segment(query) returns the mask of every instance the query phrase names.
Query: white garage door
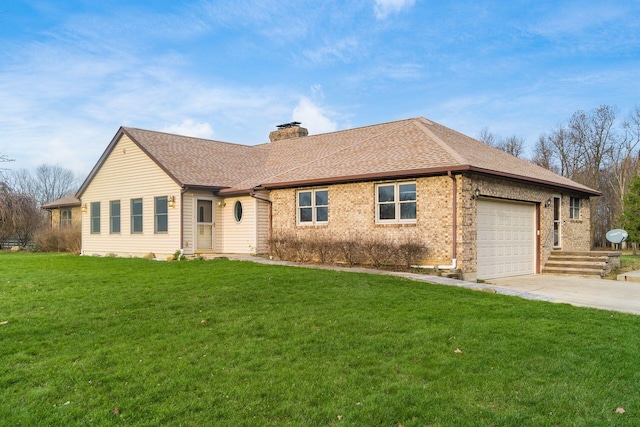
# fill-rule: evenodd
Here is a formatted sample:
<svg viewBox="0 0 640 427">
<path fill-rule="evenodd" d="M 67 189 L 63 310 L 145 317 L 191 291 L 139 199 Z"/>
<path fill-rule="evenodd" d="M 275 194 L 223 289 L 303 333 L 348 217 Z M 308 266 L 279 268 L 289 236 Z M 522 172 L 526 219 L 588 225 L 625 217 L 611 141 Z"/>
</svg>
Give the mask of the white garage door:
<svg viewBox="0 0 640 427">
<path fill-rule="evenodd" d="M 534 274 L 536 261 L 535 238 L 535 205 L 531 204 L 481 199 L 477 201 L 477 260 L 478 266 L 477 275 L 478 279 L 485 279 L 521 275 Z"/>
</svg>

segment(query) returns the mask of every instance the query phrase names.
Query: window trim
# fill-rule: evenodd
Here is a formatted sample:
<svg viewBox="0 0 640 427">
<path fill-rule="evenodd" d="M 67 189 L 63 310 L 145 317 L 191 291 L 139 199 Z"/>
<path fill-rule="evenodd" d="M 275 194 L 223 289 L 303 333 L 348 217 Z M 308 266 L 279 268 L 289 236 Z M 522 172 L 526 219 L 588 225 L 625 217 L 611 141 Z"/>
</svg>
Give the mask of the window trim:
<svg viewBox="0 0 640 427">
<path fill-rule="evenodd" d="M 133 199 L 130 199 L 130 222 L 131 220 L 130 230 L 131 234 L 142 234 L 144 229 L 144 223 L 143 219 L 144 209 L 143 198 L 137 198 Z M 134 203 L 138 203 L 139 201 L 140 207 L 140 214 L 134 214 Z M 135 218 L 140 217 L 140 230 L 135 230 Z"/>
<path fill-rule="evenodd" d="M 236 200 L 234 204 L 233 211 L 233 215 L 236 222 L 236 223 L 240 223 L 242 221 L 243 215 L 243 206 L 241 201 L 240 200 Z"/>
<path fill-rule="evenodd" d="M 101 204 L 98 200 L 98 202 L 90 202 L 90 234 L 101 234 Z"/>
<path fill-rule="evenodd" d="M 569 205 L 569 218 L 573 220 L 580 220 L 581 218 L 581 198 L 577 197 L 570 196 Z M 574 201 L 577 205 L 578 206 L 574 206 Z"/>
<path fill-rule="evenodd" d="M 109 203 L 109 230 L 110 234 L 121 234 L 121 204 L 120 200 L 111 200 Z M 118 206 L 118 216 L 114 215 L 114 208 L 113 210 L 115 204 L 119 205 Z M 114 230 L 114 225 L 117 218 L 117 231 Z"/>
<path fill-rule="evenodd" d="M 154 198 L 154 234 L 167 234 L 169 226 L 168 221 L 168 196 L 158 196 Z M 166 217 L 166 229 L 160 229 L 159 224 L 159 217 Z M 163 198 L 164 200 L 165 212 L 158 212 L 158 204 Z"/>
<path fill-rule="evenodd" d="M 413 224 L 417 223 L 417 192 L 418 190 L 416 181 L 398 181 L 394 182 L 375 183 L 375 224 Z M 415 185 L 415 199 L 401 201 L 399 196 L 400 194 L 400 185 Z M 394 190 L 394 198 L 393 202 L 380 202 L 379 199 L 379 187 L 390 187 L 392 186 Z M 401 206 L 404 204 L 409 204 L 411 203 L 416 205 L 416 213 L 415 218 L 407 219 L 401 219 Z M 380 219 L 380 207 L 384 204 L 394 204 L 394 219 Z"/>
<path fill-rule="evenodd" d="M 296 224 L 300 226 L 312 226 L 327 225 L 329 221 L 329 215 L 328 211 L 329 207 L 329 193 L 328 188 L 315 188 L 313 189 L 301 189 L 296 191 Z M 320 205 L 316 204 L 316 192 L 327 192 L 327 205 Z M 300 206 L 300 193 L 311 193 L 311 205 L 307 206 Z M 311 221 L 301 221 L 301 209 L 311 209 L 312 213 L 312 217 Z M 327 208 L 327 221 L 321 221 L 317 220 L 318 208 Z"/>
</svg>

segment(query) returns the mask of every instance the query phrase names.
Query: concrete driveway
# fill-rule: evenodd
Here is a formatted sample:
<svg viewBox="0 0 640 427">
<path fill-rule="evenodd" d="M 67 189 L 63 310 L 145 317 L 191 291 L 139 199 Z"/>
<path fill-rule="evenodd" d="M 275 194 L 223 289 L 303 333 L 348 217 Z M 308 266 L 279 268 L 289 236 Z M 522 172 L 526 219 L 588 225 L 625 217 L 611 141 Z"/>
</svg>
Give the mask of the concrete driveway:
<svg viewBox="0 0 640 427">
<path fill-rule="evenodd" d="M 587 278 L 572 276 L 530 275 L 487 280 L 487 284 L 499 293 L 503 290 L 509 290 L 517 294 L 521 292 L 533 296 L 538 296 L 542 299 L 553 302 L 568 303 L 572 305 L 597 308 L 602 309 L 636 314 L 640 314 L 640 283 Z"/>
</svg>

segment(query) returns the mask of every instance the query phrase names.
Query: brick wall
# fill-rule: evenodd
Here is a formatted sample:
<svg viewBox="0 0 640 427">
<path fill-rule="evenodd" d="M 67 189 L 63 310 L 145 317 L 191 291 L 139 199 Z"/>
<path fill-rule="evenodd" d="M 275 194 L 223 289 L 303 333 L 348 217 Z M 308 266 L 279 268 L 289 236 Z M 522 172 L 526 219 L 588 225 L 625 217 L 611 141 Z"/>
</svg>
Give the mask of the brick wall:
<svg viewBox="0 0 640 427">
<path fill-rule="evenodd" d="M 322 234 L 329 235 L 337 239 L 352 238 L 363 240 L 371 238 L 380 238 L 400 241 L 407 235 L 419 236 L 425 243 L 428 249 L 428 257 L 423 260 L 423 264 L 450 264 L 452 255 L 451 251 L 452 239 L 451 235 L 452 223 L 451 179 L 447 177 L 432 177 L 415 179 L 417 194 L 417 220 L 415 224 L 375 224 L 375 184 L 386 182 L 406 182 L 404 181 L 387 181 L 341 184 L 327 186 L 329 198 L 329 220 L 327 225 L 317 226 L 296 226 L 296 189 L 273 190 L 270 196 L 273 204 L 273 232 L 295 232 L 302 236 L 313 234 Z"/>
<path fill-rule="evenodd" d="M 506 180 L 474 174 L 469 174 L 461 178 L 463 183 L 459 187 L 459 213 L 462 217 L 463 226 L 459 231 L 459 266 L 466 272 L 471 273 L 477 271 L 476 250 L 477 225 L 475 220 L 476 216 L 476 201 L 471 199 L 474 189 L 479 189 L 482 197 L 486 197 L 517 201 L 537 203 L 540 217 L 540 259 L 542 268 L 553 248 L 553 205 L 545 207 L 545 202 L 556 197 L 561 197 L 561 247 L 554 249 L 569 251 L 590 251 L 590 236 L 589 207 L 588 198 L 581 199 L 581 220 L 569 220 L 569 198 L 577 194 L 553 190 L 547 187 L 534 185 L 526 185 L 516 181 Z"/>
<path fill-rule="evenodd" d="M 386 182 L 402 182 L 406 181 L 386 181 L 340 184 L 312 188 L 327 188 L 329 196 L 329 224 L 318 226 L 296 226 L 296 189 L 273 190 L 270 195 L 273 211 L 272 223 L 274 232 L 294 232 L 302 236 L 315 235 L 325 235 L 337 238 L 388 238 L 399 240 L 409 233 L 421 237 L 430 251 L 422 263 L 429 265 L 450 265 L 453 257 L 457 256 L 458 266 L 470 279 L 477 270 L 476 253 L 476 200 L 471 199 L 474 189 L 479 188 L 482 197 L 537 203 L 540 216 L 540 238 L 542 267 L 553 247 L 553 242 L 549 236 L 553 226 L 553 208 L 544 208 L 545 200 L 560 195 L 562 203 L 562 244 L 562 250 L 589 250 L 589 207 L 588 198 L 581 201 L 581 220 L 569 220 L 569 197 L 573 194 L 558 192 L 543 186 L 527 185 L 518 182 L 472 174 L 456 175 L 458 232 L 457 237 L 457 255 L 452 254 L 452 179 L 447 176 L 416 178 L 417 198 L 417 220 L 415 224 L 375 224 L 375 184 Z"/>
</svg>

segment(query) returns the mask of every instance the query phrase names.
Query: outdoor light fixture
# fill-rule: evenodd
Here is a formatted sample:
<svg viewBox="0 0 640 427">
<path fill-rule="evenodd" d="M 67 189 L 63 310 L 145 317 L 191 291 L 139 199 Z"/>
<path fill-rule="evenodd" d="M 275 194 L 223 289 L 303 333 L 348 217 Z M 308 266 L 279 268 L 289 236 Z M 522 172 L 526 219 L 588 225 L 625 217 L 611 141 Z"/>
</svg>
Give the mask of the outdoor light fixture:
<svg viewBox="0 0 640 427">
<path fill-rule="evenodd" d="M 169 196 L 168 199 L 168 206 L 172 208 L 175 208 L 176 205 L 175 196 Z"/>
<path fill-rule="evenodd" d="M 218 207 L 222 208 L 226 206 L 226 202 L 222 201 L 220 201 L 217 203 Z"/>
<path fill-rule="evenodd" d="M 551 198 L 549 198 L 545 201 L 544 206 L 546 208 L 550 207 L 552 202 L 551 203 Z"/>
<path fill-rule="evenodd" d="M 86 213 L 87 211 L 87 205 L 86 203 L 81 206 L 81 211 L 82 213 Z"/>
<path fill-rule="evenodd" d="M 473 200 L 477 199 L 480 195 L 481 194 L 479 188 L 476 188 L 474 191 L 472 197 L 471 195 L 472 200 Z"/>
</svg>

